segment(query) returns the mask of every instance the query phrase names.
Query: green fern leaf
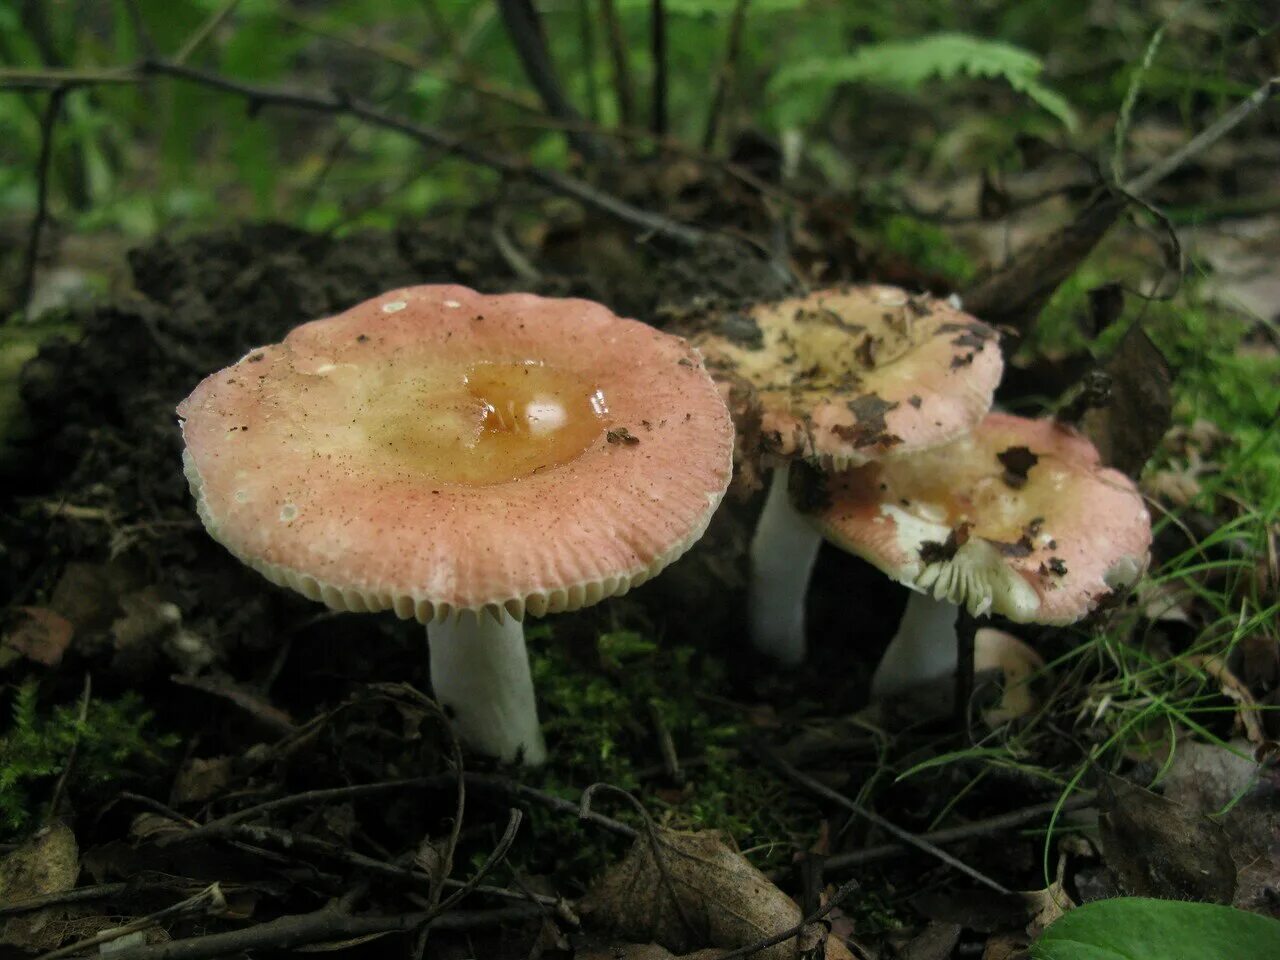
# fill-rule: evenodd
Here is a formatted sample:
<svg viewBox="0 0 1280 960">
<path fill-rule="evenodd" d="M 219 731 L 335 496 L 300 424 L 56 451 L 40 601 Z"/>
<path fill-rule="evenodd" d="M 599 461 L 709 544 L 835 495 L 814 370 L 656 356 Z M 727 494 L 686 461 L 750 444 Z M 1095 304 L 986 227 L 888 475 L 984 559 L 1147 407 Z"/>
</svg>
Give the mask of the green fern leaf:
<svg viewBox="0 0 1280 960">
<path fill-rule="evenodd" d="M 1076 115 L 1066 100 L 1038 80 L 1044 66 L 1038 57 L 1012 45 L 961 34 L 945 33 L 908 41 L 867 44 L 850 55 L 833 59 L 812 58 L 779 70 L 770 84 L 771 92 L 784 99 L 793 98 L 811 105 L 816 97 L 823 100 L 835 87 L 852 83 L 868 83 L 912 93 L 930 80 L 950 81 L 963 76 L 1001 80 L 1062 122 L 1070 131 L 1077 127 Z"/>
</svg>

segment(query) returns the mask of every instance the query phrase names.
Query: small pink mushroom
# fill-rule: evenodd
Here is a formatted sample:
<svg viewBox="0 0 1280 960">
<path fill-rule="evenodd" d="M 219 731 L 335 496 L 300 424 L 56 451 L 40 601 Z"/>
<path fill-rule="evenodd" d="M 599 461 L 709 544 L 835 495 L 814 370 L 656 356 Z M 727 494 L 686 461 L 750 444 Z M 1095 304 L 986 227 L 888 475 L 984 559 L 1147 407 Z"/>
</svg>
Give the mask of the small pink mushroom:
<svg viewBox="0 0 1280 960">
<path fill-rule="evenodd" d="M 821 539 L 796 511 L 788 494 L 786 462 L 802 459 L 825 471 L 838 471 L 869 463 L 902 458 L 943 445 L 969 431 L 988 411 L 1004 367 L 995 330 L 946 301 L 884 285 L 859 285 L 821 291 L 802 297 L 726 312 L 694 337 L 715 377 L 753 387 L 751 402 L 760 404 L 762 449 L 742 454 L 761 457 L 776 468 L 751 547 L 750 626 L 754 646 L 786 663 L 798 663 L 805 655 L 804 597 Z"/>
<path fill-rule="evenodd" d="M 823 478 L 824 505 L 812 516 L 817 528 L 830 542 L 865 559 L 913 591 L 901 625 L 873 679 L 873 695 L 883 698 L 915 683 L 954 672 L 956 605 L 963 605 L 975 616 L 997 613 L 1016 622 L 1067 625 L 1086 616 L 1115 591 L 1135 582 L 1145 567 L 1151 540 L 1150 518 L 1136 486 L 1120 472 L 1103 466 L 1093 445 L 1073 429 L 1056 422 L 992 413 L 969 435 L 946 446 L 907 458 L 881 462 Z"/>
</svg>

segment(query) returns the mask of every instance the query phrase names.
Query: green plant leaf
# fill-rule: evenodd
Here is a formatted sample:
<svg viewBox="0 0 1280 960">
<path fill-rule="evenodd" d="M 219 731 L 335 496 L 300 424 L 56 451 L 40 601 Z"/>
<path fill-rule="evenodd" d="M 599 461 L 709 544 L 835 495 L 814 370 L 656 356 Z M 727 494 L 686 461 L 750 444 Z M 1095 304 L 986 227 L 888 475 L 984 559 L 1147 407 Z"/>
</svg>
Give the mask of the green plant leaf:
<svg viewBox="0 0 1280 960">
<path fill-rule="evenodd" d="M 1050 926 L 1032 947 L 1032 960 L 1273 960 L 1280 955 L 1280 921 L 1225 906 L 1204 903 L 1136 898 L 1118 898 L 1093 902 L 1071 911 Z"/>
<path fill-rule="evenodd" d="M 1075 113 L 1063 97 L 1040 82 L 1038 78 L 1043 69 L 1041 60 L 1031 53 L 1006 43 L 955 33 L 943 33 L 909 41 L 866 44 L 850 55 L 836 58 L 812 58 L 779 70 L 770 85 L 771 91 L 784 98 L 801 97 L 809 101 L 817 94 L 826 95 L 839 85 L 862 82 L 912 92 L 929 80 L 950 80 L 963 76 L 1002 80 L 1056 118 L 1072 131 L 1078 126 Z"/>
</svg>

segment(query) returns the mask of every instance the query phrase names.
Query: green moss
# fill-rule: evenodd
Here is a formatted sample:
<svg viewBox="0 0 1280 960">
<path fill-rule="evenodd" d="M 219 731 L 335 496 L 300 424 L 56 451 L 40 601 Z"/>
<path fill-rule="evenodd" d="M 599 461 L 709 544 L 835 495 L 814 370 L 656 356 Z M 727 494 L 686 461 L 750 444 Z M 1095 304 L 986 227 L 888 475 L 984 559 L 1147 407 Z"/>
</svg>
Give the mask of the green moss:
<svg viewBox="0 0 1280 960">
<path fill-rule="evenodd" d="M 941 276 L 959 287 L 973 280 L 977 274 L 976 264 L 944 230 L 937 226 L 905 214 L 895 213 L 885 216 L 866 230 L 866 238 L 871 244 L 899 257 L 912 264 L 923 273 Z"/>
<path fill-rule="evenodd" d="M 0 740 L 0 835 L 15 834 L 29 827 L 75 751 L 65 790 L 68 797 L 95 792 L 100 796 L 164 762 L 164 755 L 178 743 L 176 736 L 158 735 L 149 728 L 153 717 L 138 695 L 130 693 L 116 700 L 91 699 L 82 720 L 79 701 L 41 709 L 37 683 L 29 681 L 12 689 L 12 721 L 9 729 Z"/>
<path fill-rule="evenodd" d="M 747 729 L 743 713 L 728 703 L 723 663 L 690 647 L 663 645 L 641 632 L 626 629 L 600 633 L 598 664 L 579 663 L 563 644 L 550 642 L 550 628 L 545 626 L 528 631 L 551 761 L 526 777 L 529 783 L 576 802 L 587 785 L 602 781 L 636 794 L 656 820 L 677 828 L 719 829 L 728 833 L 763 869 L 786 861 L 792 849 L 786 839 L 817 822 L 813 810 L 787 793 L 786 784 L 742 758 L 737 748 Z M 571 872 L 584 880 L 611 859 L 612 853 L 597 837 L 585 838 L 582 826 L 561 814 L 534 812 L 531 834 L 539 837 L 541 867 Z M 661 772 L 662 760 L 655 716 L 660 716 L 681 761 L 687 765 L 685 786 L 676 788 Z M 628 820 L 631 813 L 611 799 L 601 798 L 609 813 Z"/>
</svg>

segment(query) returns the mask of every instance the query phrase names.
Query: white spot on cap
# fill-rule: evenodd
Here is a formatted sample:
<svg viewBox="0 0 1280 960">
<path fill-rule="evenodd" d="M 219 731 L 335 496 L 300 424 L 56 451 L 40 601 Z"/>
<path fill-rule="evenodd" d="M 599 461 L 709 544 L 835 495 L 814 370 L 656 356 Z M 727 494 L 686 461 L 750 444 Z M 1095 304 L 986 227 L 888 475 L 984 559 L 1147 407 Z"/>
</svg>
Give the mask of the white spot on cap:
<svg viewBox="0 0 1280 960">
<path fill-rule="evenodd" d="M 281 508 L 279 516 L 281 521 L 287 523 L 292 521 L 299 515 L 298 507 L 292 503 L 287 503 Z"/>
<path fill-rule="evenodd" d="M 393 313 L 402 310 L 407 306 L 407 302 L 403 300 L 389 301 L 381 306 L 384 313 Z"/>
<path fill-rule="evenodd" d="M 248 501 L 249 497 L 247 491 L 243 489 L 235 490 L 234 497 L 235 502 L 240 503 L 244 503 Z"/>
<path fill-rule="evenodd" d="M 443 305 L 448 308 L 454 309 L 462 307 L 459 301 L 450 299 L 443 301 Z"/>
<path fill-rule="evenodd" d="M 322 364 L 316 368 L 315 373 L 318 374 L 324 374 L 336 369 L 336 365 L 330 362 Z"/>
</svg>

